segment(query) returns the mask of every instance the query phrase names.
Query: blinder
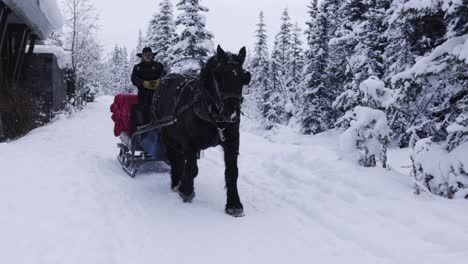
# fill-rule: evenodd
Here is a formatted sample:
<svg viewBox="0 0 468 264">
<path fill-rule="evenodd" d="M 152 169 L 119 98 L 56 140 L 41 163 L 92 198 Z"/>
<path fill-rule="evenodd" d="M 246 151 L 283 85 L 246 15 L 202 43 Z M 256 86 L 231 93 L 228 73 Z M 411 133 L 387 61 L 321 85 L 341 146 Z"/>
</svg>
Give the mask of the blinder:
<svg viewBox="0 0 468 264">
<path fill-rule="evenodd" d="M 244 70 L 243 73 L 242 80 L 242 84 L 245 85 L 249 85 L 251 80 L 251 73 L 247 71 Z"/>
</svg>

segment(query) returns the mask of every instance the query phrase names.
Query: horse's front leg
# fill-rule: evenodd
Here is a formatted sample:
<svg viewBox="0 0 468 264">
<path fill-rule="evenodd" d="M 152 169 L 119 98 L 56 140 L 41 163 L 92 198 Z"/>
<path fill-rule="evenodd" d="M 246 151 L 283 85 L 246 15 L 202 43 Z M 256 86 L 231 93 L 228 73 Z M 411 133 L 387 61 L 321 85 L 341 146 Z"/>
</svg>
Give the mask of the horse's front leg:
<svg viewBox="0 0 468 264">
<path fill-rule="evenodd" d="M 184 203 L 188 203 L 192 202 L 193 198 L 195 197 L 194 186 L 194 179 L 198 172 L 196 152 L 191 152 L 183 156 L 185 164 L 183 176 L 178 190 L 179 194 L 182 199 Z"/>
<path fill-rule="evenodd" d="M 244 216 L 243 207 L 239 197 L 237 184 L 238 174 L 238 144 L 234 144 L 230 145 L 228 144 L 224 146 L 225 172 L 225 178 L 227 193 L 227 203 L 225 209 L 226 213 L 235 217 L 240 217 Z"/>
</svg>

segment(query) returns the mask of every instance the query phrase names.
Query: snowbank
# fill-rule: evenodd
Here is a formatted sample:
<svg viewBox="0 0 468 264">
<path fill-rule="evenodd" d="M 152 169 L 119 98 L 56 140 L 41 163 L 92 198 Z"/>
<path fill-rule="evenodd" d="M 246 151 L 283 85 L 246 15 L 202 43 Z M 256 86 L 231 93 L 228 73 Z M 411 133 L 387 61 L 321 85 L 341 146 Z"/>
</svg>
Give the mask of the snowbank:
<svg viewBox="0 0 468 264">
<path fill-rule="evenodd" d="M 9 8 L 11 8 L 16 15 L 20 16 L 20 18 L 25 20 L 26 22 L 41 39 L 46 39 L 53 30 L 57 30 L 61 28 L 63 24 L 63 18 L 61 12 L 59 8 L 56 0 L 2 0 Z"/>
<path fill-rule="evenodd" d="M 432 142 L 430 138 L 426 138 L 418 141 L 415 146 L 412 156 L 414 160 L 414 170 L 413 175 L 418 183 L 426 189 L 435 194 L 450 198 L 468 198 L 468 176 L 467 172 L 468 164 L 468 142 L 463 143 L 450 152 L 446 151 L 445 144 L 436 143 Z"/>
</svg>

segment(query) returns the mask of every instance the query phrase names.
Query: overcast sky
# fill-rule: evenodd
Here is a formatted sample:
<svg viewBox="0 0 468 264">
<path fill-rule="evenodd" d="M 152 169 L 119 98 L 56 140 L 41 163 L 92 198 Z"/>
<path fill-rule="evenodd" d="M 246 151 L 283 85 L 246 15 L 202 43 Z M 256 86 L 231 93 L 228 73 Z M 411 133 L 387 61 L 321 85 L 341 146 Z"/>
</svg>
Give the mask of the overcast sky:
<svg viewBox="0 0 468 264">
<path fill-rule="evenodd" d="M 207 20 L 207 29 L 215 33 L 214 45 L 221 44 L 226 50 L 233 51 L 237 51 L 243 46 L 247 46 L 250 50 L 254 43 L 254 36 L 259 14 L 263 9 L 267 26 L 268 35 L 270 44 L 272 43 L 274 34 L 278 32 L 280 25 L 280 18 L 284 8 L 288 8 L 291 17 L 294 22 L 298 22 L 301 28 L 304 29 L 307 18 L 307 11 L 306 7 L 311 0 L 203 0 L 200 2 L 211 10 L 206 14 Z M 125 45 L 131 51 L 136 45 L 136 41 L 139 28 L 145 33 L 148 22 L 152 15 L 159 7 L 159 0 L 132 0 L 128 1 L 118 0 L 92 0 L 100 13 L 101 37 L 107 53 L 114 45 Z M 174 7 L 178 0 L 172 0 Z"/>
</svg>

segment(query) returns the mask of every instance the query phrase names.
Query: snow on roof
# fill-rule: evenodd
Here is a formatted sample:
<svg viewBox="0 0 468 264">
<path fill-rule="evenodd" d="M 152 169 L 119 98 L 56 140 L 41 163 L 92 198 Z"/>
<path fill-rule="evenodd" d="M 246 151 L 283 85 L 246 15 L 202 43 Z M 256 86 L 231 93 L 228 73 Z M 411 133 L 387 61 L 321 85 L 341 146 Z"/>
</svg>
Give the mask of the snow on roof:
<svg viewBox="0 0 468 264">
<path fill-rule="evenodd" d="M 37 35 L 42 39 L 46 39 L 49 35 L 54 29 L 60 29 L 63 24 L 63 18 L 61 12 L 59 8 L 56 0 L 2 0 L 13 12 L 16 15 L 28 25 L 34 32 Z"/>
<path fill-rule="evenodd" d="M 53 54 L 55 55 L 57 59 L 57 63 L 60 69 L 68 68 L 71 67 L 71 52 L 67 51 L 60 47 L 55 46 L 41 45 L 36 45 L 34 49 L 34 53 L 39 54 Z"/>
</svg>

